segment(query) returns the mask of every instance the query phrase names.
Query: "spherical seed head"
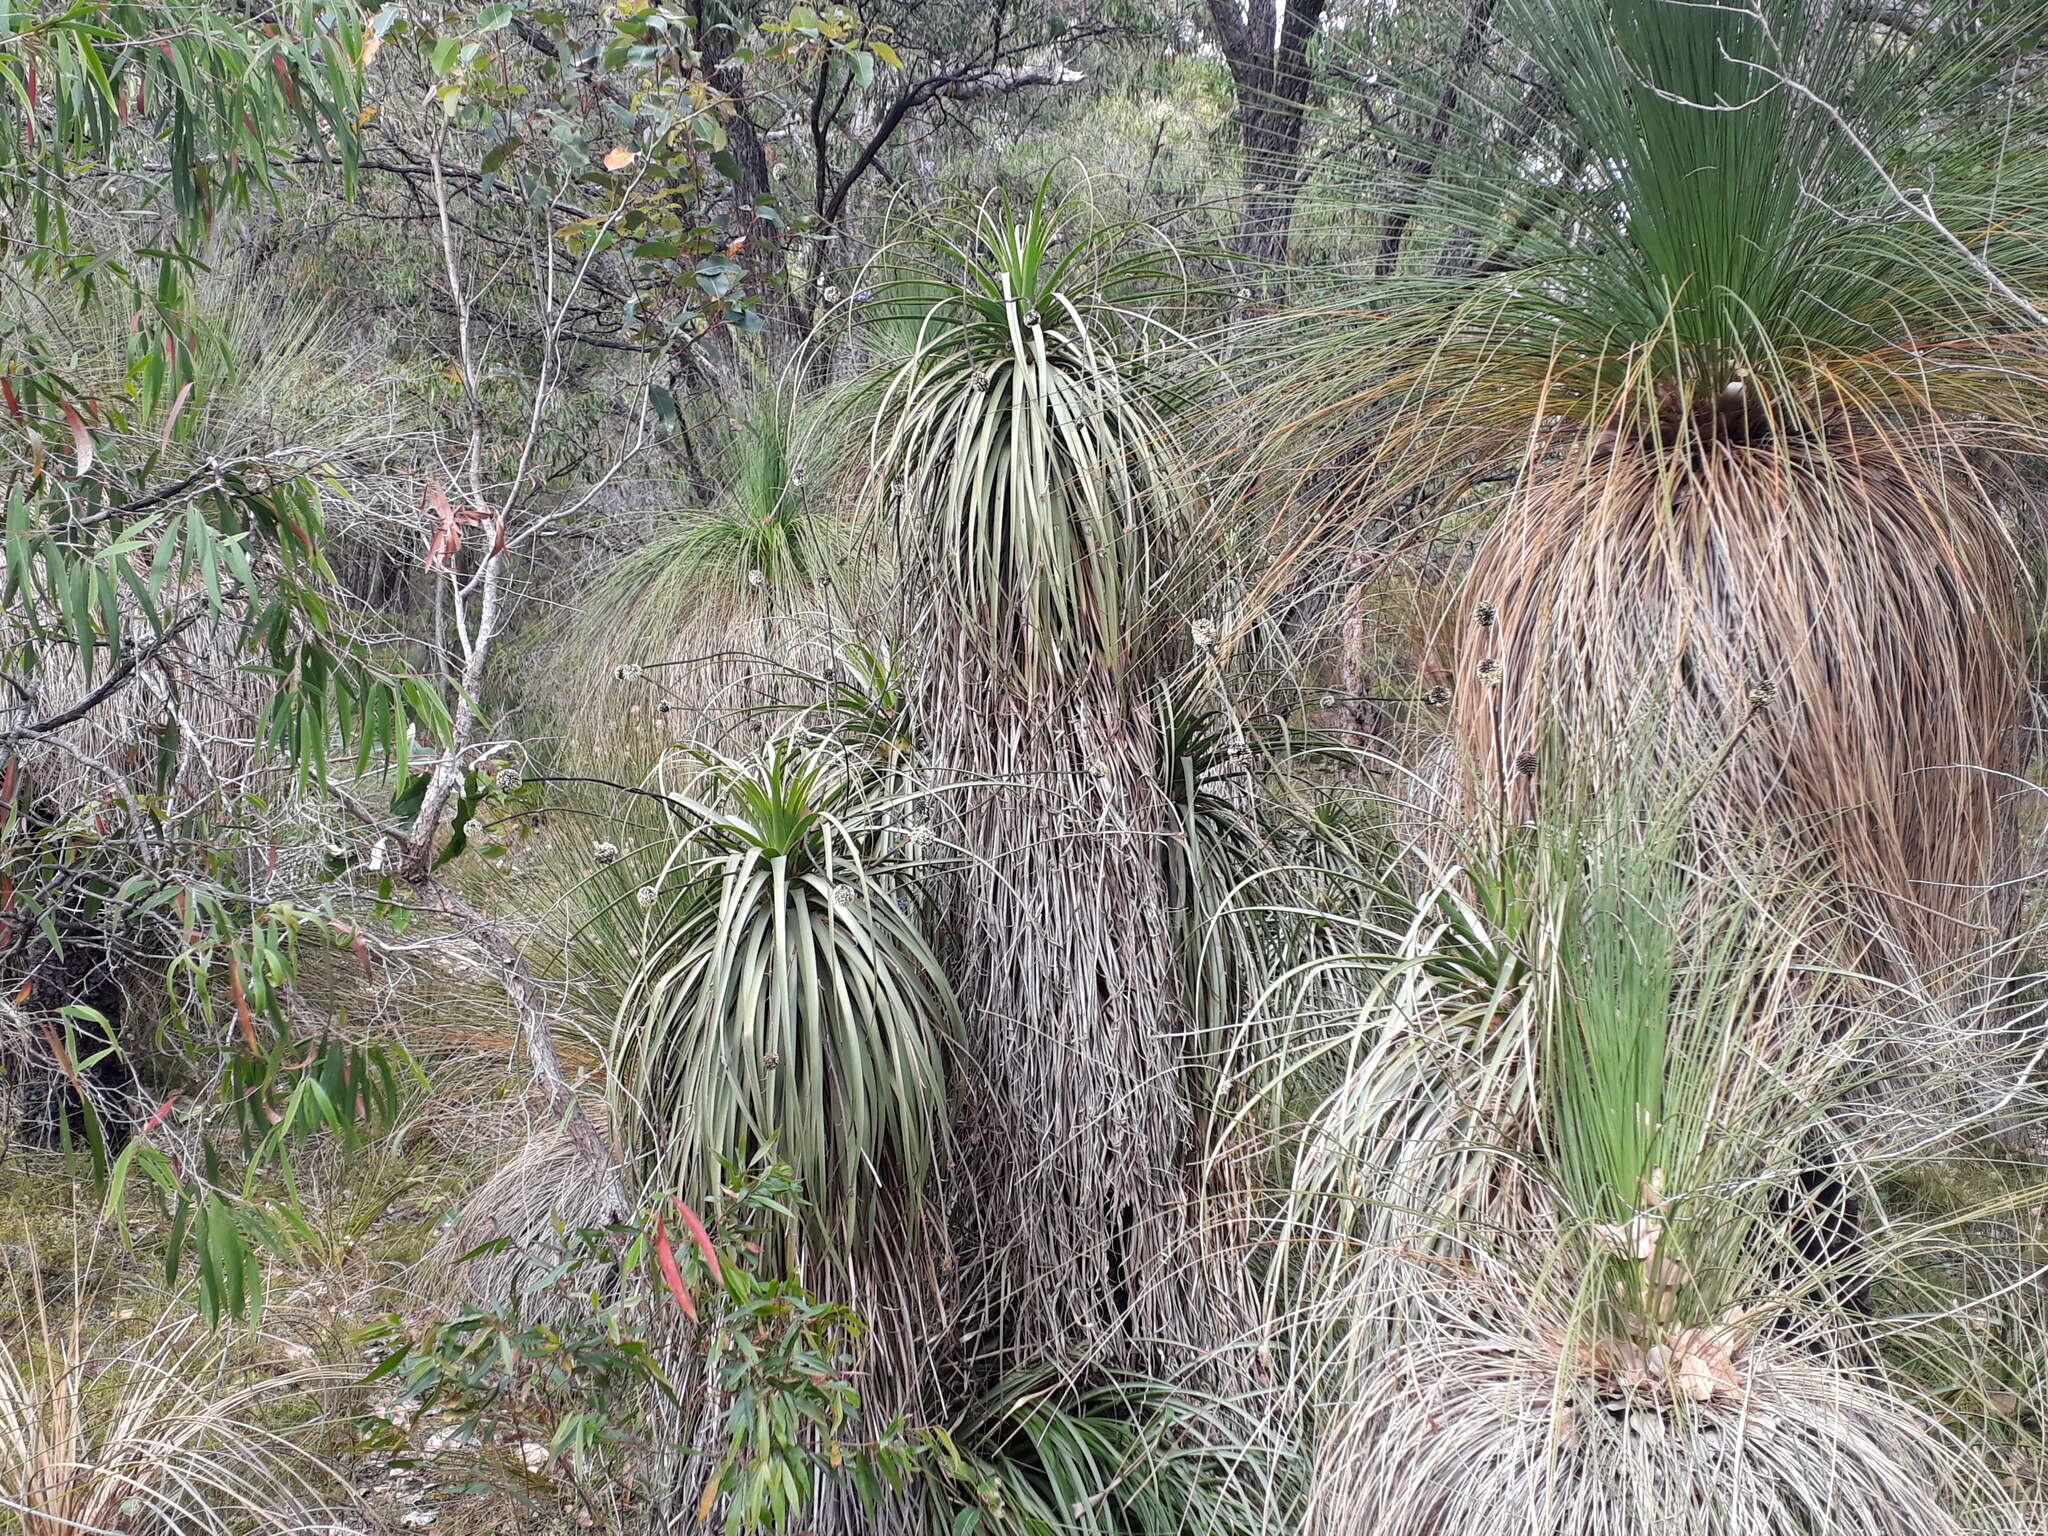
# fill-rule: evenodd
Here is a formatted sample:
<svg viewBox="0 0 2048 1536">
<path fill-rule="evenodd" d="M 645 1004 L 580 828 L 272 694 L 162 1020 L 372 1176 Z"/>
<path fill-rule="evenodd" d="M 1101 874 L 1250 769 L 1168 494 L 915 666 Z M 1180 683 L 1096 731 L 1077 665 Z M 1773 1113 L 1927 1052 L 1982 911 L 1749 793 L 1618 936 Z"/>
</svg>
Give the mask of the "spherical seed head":
<svg viewBox="0 0 2048 1536">
<path fill-rule="evenodd" d="M 781 1063 L 779 1055 L 773 1052 L 764 1052 L 761 1058 L 761 1065 L 764 1070 L 773 1070 L 778 1069 Z"/>
<path fill-rule="evenodd" d="M 615 677 L 621 681 L 632 681 L 637 680 L 643 676 L 643 669 L 640 665 L 632 663 L 624 663 L 615 668 Z"/>
<path fill-rule="evenodd" d="M 616 845 L 607 841 L 595 841 L 593 845 L 593 860 L 601 867 L 614 863 L 620 858 L 620 850 Z"/>
<path fill-rule="evenodd" d="M 1538 770 L 1539 762 L 1537 755 L 1533 752 L 1527 752 L 1520 755 L 1516 760 L 1515 766 L 1518 774 L 1522 776 L 1534 776 Z"/>
<path fill-rule="evenodd" d="M 1496 658 L 1487 658 L 1480 662 L 1477 669 L 1477 674 L 1481 681 L 1491 686 L 1499 684 L 1504 673 L 1501 664 Z"/>
<path fill-rule="evenodd" d="M 1452 694 L 1450 688 L 1442 684 L 1436 684 L 1427 689 L 1421 697 L 1424 704 L 1431 707 L 1440 708 L 1447 706 L 1451 702 Z"/>
<path fill-rule="evenodd" d="M 1761 708 L 1775 702 L 1779 695 L 1779 688 L 1775 680 L 1766 678 L 1755 683 L 1749 691 L 1749 699 L 1752 705 Z"/>
<path fill-rule="evenodd" d="M 1476 620 L 1482 629 L 1491 629 L 1497 621 L 1497 610 L 1492 603 L 1480 603 L 1475 610 Z"/>
</svg>

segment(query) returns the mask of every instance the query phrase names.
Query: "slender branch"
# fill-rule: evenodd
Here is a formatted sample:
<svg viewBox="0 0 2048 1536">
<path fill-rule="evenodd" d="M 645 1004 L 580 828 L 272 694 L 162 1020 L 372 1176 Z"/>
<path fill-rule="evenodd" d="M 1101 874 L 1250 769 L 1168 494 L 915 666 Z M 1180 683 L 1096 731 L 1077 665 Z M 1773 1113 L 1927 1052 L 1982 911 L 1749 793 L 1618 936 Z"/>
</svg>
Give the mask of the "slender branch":
<svg viewBox="0 0 2048 1536">
<path fill-rule="evenodd" d="M 1066 84 L 1079 76 L 1058 67 L 1049 72 L 1025 73 L 1012 63 L 1049 45 L 1043 42 L 1004 44 L 999 34 L 988 50 L 971 61 L 903 86 L 886 110 L 851 165 L 839 176 L 821 210 L 825 223 L 837 224 L 849 197 L 911 113 L 933 101 L 943 99 L 970 100 L 1027 87 Z M 1063 41 L 1070 42 L 1109 30 L 1095 27 L 1068 34 Z"/>
<path fill-rule="evenodd" d="M 423 902 L 451 920 L 494 967 L 514 1007 L 533 1073 L 562 1132 L 588 1165 L 615 1217 L 627 1217 L 632 1208 L 621 1174 L 618 1157 L 601 1125 L 587 1114 L 562 1065 L 552 1037 L 553 1013 L 545 987 L 535 976 L 519 948 L 498 924 L 432 876 L 409 878 L 408 885 Z"/>
<path fill-rule="evenodd" d="M 1945 224 L 1936 212 L 1925 189 L 1902 187 L 1841 111 L 1802 82 L 1785 73 L 1751 59 L 1734 57 L 1721 47 L 1722 59 L 1744 66 L 1796 94 L 1822 111 L 1868 165 L 1897 203 L 1929 226 L 1980 278 L 2035 325 L 2048 331 L 2048 314 L 2008 284 L 1993 267 Z"/>
</svg>

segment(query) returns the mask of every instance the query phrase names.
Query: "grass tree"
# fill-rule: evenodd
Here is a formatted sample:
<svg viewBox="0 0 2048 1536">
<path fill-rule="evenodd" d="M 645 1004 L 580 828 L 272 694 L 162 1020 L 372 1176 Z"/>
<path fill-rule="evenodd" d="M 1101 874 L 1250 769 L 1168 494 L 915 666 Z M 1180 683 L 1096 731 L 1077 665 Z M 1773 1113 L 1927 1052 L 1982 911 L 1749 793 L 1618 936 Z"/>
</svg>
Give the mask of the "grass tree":
<svg viewBox="0 0 2048 1536">
<path fill-rule="evenodd" d="M 676 736 L 737 735 L 780 712 L 767 706 L 791 702 L 787 668 L 822 666 L 850 596 L 835 585 L 845 540 L 823 497 L 808 489 L 805 478 L 807 414 L 765 385 L 757 391 L 724 459 L 724 494 L 709 504 L 664 514 L 649 537 L 602 572 L 581 597 L 567 634 L 562 712 L 589 760 L 614 763 L 621 725 L 646 758 Z M 660 666 L 658 699 L 639 680 L 645 664 Z"/>
<path fill-rule="evenodd" d="M 1968 1417 L 1952 1362 L 1920 1378 L 1897 1363 L 2010 1303 L 1958 1271 L 1873 1328 L 1870 1297 L 1911 1279 L 1959 1218 L 1919 1216 L 1896 1194 L 1982 1136 L 1987 1099 L 2038 1125 L 2025 1050 L 1958 1052 L 1952 1075 L 1935 1084 L 1898 1048 L 1925 1028 L 1903 987 L 1873 1005 L 1830 996 L 1801 909 L 1824 894 L 1805 882 L 1761 888 L 1722 868 L 1704 907 L 1670 807 L 1555 802 L 1502 851 L 1383 892 L 1355 913 L 1356 950 L 1317 966 L 1258 1065 L 1297 1147 L 1288 1206 L 1274 1233 L 1274 1354 L 1295 1389 L 1315 1466 L 1303 1528 L 1326 1533 L 1436 1532 L 1453 1516 L 1477 1529 L 1583 1536 L 1649 1529 L 1716 1532 L 2007 1530 L 2015 1512 L 1981 1450 L 1956 1431 Z M 1849 1184 L 1865 1215 L 1815 1243 L 1816 1223 L 1839 1215 L 1830 1180 Z M 1986 1154 L 2018 1175 L 2012 1200 L 2038 1199 L 2039 1180 L 2010 1155 Z"/>
<path fill-rule="evenodd" d="M 581 1008 L 613 1015 L 606 1059 L 611 1125 L 631 1195 L 676 1235 L 715 1233 L 760 1281 L 759 1315 L 737 1347 L 773 1388 L 713 1369 L 724 1324 L 708 1313 L 708 1336 L 670 1258 L 670 1291 L 648 1323 L 671 1388 L 636 1405 L 653 1426 L 649 1482 L 680 1507 L 710 1510 L 721 1496 L 761 1502 L 777 1487 L 767 1471 L 745 1489 L 703 1447 L 756 1411 L 801 1461 L 852 1475 L 847 1448 L 869 1427 L 929 1422 L 942 1395 L 936 1364 L 951 1318 L 945 1231 L 932 1191 L 946 1160 L 947 1043 L 957 1028 L 953 995 L 924 932 L 925 841 L 906 832 L 901 778 L 849 728 L 832 740 L 800 723 L 743 757 L 671 754 L 633 795 L 632 806 L 578 877 L 582 921 L 569 955 Z M 830 1414 L 800 1404 L 827 1366 L 761 1366 L 763 1348 L 806 1316 L 842 1319 L 859 1383 Z M 786 1496 L 820 1531 L 887 1529 L 891 1499 L 825 1472 Z M 497 1211 L 504 1234 L 526 1227 L 524 1182 L 577 1177 L 575 1166 L 542 1150 L 471 1208 Z M 543 1203 L 558 1211 L 581 1199 L 565 1187 Z M 519 1282 L 515 1267 L 502 1266 L 483 1283 Z"/>
<path fill-rule="evenodd" d="M 1391 899 L 1360 942 L 1376 956 L 1333 990 L 1329 1031 L 1305 1026 L 1292 1090 L 1326 1095 L 1300 1131 L 1301 1220 L 1277 1245 L 1313 1258 L 1281 1269 L 1282 1317 L 1319 1428 L 1311 1529 L 1422 1532 L 1451 1517 L 1518 1530 L 1965 1530 L 2007 1517 L 1986 1469 L 1866 1346 L 1872 1280 L 1907 1267 L 1909 1214 L 1879 1199 L 1898 1164 L 1951 1152 L 2021 1076 L 1967 1047 L 1918 985 L 1967 976 L 1995 939 L 2025 677 L 2013 496 L 1995 455 L 2041 446 L 2038 257 L 2003 215 L 2036 202 L 2027 157 L 1955 152 L 1984 120 L 2028 132 L 2017 29 L 1937 5 L 1909 35 L 1881 17 L 1794 0 L 1741 9 L 1640 0 L 1514 0 L 1494 21 L 1529 57 L 1558 107 L 1524 132 L 1459 136 L 1495 154 L 1495 177 L 1461 174 L 1411 198 L 1399 260 L 1331 321 L 1280 339 L 1282 450 L 1335 468 L 1304 487 L 1308 529 L 1359 513 L 1415 518 L 1469 557 L 1435 658 L 1449 687 L 1449 781 L 1475 857 L 1423 900 Z M 1968 993 L 1949 1004 L 1969 1024 L 1986 1015 Z"/>
<path fill-rule="evenodd" d="M 614 1109 L 647 1190 L 715 1203 L 733 1165 L 771 1153 L 803 1181 L 820 1252 L 844 1254 L 886 1221 L 915 1216 L 943 1137 L 946 1078 L 942 1047 L 952 1025 L 953 1001 L 913 902 L 917 851 L 889 820 L 900 807 L 852 752 L 777 740 L 752 759 L 719 759 L 657 799 L 664 826 L 608 872 L 598 888 L 612 898 L 588 930 L 599 949 L 619 950 L 610 967 L 628 976 L 610 1055 L 620 1101 Z"/>
<path fill-rule="evenodd" d="M 1014 1349 L 1038 1360 L 1143 1359 L 1145 1341 L 1214 1326 L 1187 1271 L 1191 1118 L 1179 1086 L 1176 1037 L 1186 1024 L 1159 848 L 1171 814 L 1161 787 L 1152 696 L 1182 649 L 1175 587 L 1187 564 L 1195 513 L 1144 365 L 1167 275 L 1155 256 L 1119 254 L 1127 233 L 1074 233 L 1045 194 L 1019 202 L 995 200 L 916 250 L 921 270 L 878 300 L 877 313 L 912 325 L 914 340 L 887 378 L 873 423 L 873 487 L 895 517 L 914 718 L 960 865 L 944 938 L 966 1021 L 960 1094 L 965 1188 L 956 1204 L 979 1351 Z"/>
<path fill-rule="evenodd" d="M 1985 450 L 2037 449 L 2042 437 L 2040 247 L 2019 232 L 2039 196 L 2038 159 L 1983 137 L 2031 133 L 2025 22 L 1938 3 L 1910 30 L 1861 9 L 1790 0 L 1743 8 L 1638 0 L 1516 0 L 1495 21 L 1544 73 L 1561 105 L 1541 132 L 1496 136 L 1495 174 L 1444 183 L 1419 204 L 1399 268 L 1313 342 L 1283 344 L 1288 442 L 1310 433 L 1345 471 L 1324 510 L 1431 506 L 1478 539 L 1443 641 L 1453 739 L 1472 810 L 1508 826 L 1526 818 L 1552 767 L 1652 720 L 1681 776 L 1714 767 L 1695 805 L 1703 831 L 1770 843 L 1837 887 L 1830 913 L 1896 972 L 1954 965 L 1995 927 L 2023 687 L 2020 562 L 2010 530 L 2016 495 Z"/>
</svg>

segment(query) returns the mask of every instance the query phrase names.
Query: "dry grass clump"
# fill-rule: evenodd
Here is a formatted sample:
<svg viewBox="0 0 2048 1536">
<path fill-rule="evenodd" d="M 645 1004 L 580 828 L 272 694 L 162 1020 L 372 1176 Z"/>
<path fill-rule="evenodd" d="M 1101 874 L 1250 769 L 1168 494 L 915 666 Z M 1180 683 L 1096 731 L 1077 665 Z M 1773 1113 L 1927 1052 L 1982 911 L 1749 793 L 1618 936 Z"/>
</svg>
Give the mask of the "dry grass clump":
<svg viewBox="0 0 2048 1536">
<path fill-rule="evenodd" d="M 95 1315 L 83 1296 L 52 1297 L 39 1286 L 16 1301 L 29 1324 L 0 1341 L 0 1530 L 30 1536 L 125 1532 L 146 1536 L 337 1536 L 359 1528 L 348 1522 L 355 1500 L 341 1476 L 307 1447 L 320 1419 L 317 1393 L 347 1381 L 349 1372 L 313 1365 L 281 1370 L 242 1363 L 223 1336 L 208 1333 L 182 1308 L 141 1324 Z"/>
<path fill-rule="evenodd" d="M 602 1227 L 619 1218 L 604 1189 L 589 1177 L 587 1163 L 561 1133 L 544 1130 L 534 1135 L 480 1185 L 463 1205 L 459 1219 L 437 1241 L 430 1256 L 431 1285 L 445 1295 L 460 1292 L 486 1307 L 521 1303 L 527 1316 L 548 1322 L 552 1305 L 567 1309 L 578 1301 L 540 1283 L 556 1271 L 565 1235 Z"/>
<path fill-rule="evenodd" d="M 1719 1536 L 1850 1533 L 1866 1536 L 1955 1536 L 2010 1524 L 2007 1502 L 1975 1455 L 1933 1418 L 1878 1380 L 1779 1339 L 1742 1329 L 1675 1331 L 1653 1343 L 1619 1347 L 1582 1338 L 1577 1320 L 1564 1312 L 1507 1321 L 1498 1333 L 1447 1317 L 1444 1332 L 1352 1385 L 1357 1398 L 1325 1443 L 1308 1529 L 1320 1536 L 1420 1536 L 1451 1528 L 1534 1536 L 1633 1536 L 1652 1531 Z"/>
</svg>

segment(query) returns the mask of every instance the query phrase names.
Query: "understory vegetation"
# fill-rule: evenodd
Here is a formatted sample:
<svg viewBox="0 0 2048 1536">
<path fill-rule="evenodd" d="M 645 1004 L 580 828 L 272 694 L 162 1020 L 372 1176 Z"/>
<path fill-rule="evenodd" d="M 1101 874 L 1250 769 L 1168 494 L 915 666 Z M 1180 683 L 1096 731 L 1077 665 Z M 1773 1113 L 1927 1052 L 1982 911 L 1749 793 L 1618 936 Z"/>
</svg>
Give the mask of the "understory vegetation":
<svg viewBox="0 0 2048 1536">
<path fill-rule="evenodd" d="M 872 3 L 0 4 L 0 1536 L 652 1536 L 2010 1536 L 2048 1530 L 2048 956 L 2038 715 L 2048 444 L 2048 13 L 2037 0 L 1543 0 Z"/>
</svg>

